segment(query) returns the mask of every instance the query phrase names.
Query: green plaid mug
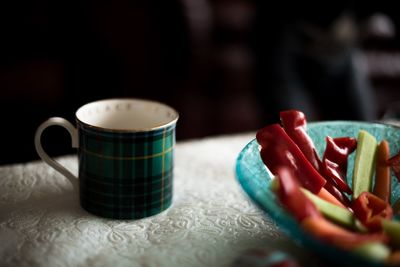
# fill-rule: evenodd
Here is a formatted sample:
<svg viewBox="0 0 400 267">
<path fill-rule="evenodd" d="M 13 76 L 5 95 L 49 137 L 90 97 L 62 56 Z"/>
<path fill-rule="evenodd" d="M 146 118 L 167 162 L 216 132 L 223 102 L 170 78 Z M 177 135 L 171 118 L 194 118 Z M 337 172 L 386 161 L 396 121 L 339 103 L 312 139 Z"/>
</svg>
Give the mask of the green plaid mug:
<svg viewBox="0 0 400 267">
<path fill-rule="evenodd" d="M 79 192 L 81 206 L 89 212 L 99 216 L 118 219 L 138 219 L 157 214 L 167 209 L 172 204 L 173 182 L 173 150 L 175 142 L 175 128 L 178 117 L 178 113 L 172 108 L 164 104 L 152 101 L 136 99 L 110 99 L 93 102 L 85 105 L 78 109 L 75 115 L 77 128 L 65 119 L 57 117 L 51 118 L 40 125 L 36 132 L 35 139 L 35 147 L 40 157 L 48 164 L 69 179 L 73 185 Z M 46 128 L 54 125 L 63 126 L 70 133 L 72 140 L 72 146 L 78 148 L 79 174 L 79 179 L 61 165 L 46 154 L 41 144 L 41 135 Z"/>
</svg>

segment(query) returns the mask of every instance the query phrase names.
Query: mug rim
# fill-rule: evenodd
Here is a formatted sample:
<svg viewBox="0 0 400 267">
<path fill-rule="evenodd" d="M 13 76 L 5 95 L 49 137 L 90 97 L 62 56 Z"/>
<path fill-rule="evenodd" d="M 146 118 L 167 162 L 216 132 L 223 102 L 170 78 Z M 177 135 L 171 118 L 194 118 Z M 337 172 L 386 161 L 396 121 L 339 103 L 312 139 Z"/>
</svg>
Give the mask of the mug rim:
<svg viewBox="0 0 400 267">
<path fill-rule="evenodd" d="M 108 99 L 103 99 L 90 102 L 83 105 L 79 107 L 75 113 L 75 118 L 78 124 L 84 125 L 86 127 L 102 131 L 111 132 L 122 132 L 129 133 L 144 132 L 148 132 L 166 128 L 173 125 L 178 121 L 179 117 L 179 113 L 172 107 L 164 103 L 158 101 L 140 98 L 106 98 Z M 166 123 L 165 123 L 151 127 L 136 128 L 128 129 L 120 129 L 104 127 L 98 126 L 85 122 L 78 117 L 78 113 L 84 108 L 90 105 L 103 102 L 113 102 L 115 101 L 129 101 L 147 103 L 162 106 L 171 110 L 173 114 L 173 118 Z"/>
</svg>

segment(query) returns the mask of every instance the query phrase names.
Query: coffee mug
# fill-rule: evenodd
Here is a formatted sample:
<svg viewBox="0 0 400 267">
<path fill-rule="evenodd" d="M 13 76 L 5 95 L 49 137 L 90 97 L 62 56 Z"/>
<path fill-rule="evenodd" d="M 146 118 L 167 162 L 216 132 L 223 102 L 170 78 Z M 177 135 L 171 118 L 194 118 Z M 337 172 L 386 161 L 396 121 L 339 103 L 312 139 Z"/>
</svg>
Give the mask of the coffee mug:
<svg viewBox="0 0 400 267">
<path fill-rule="evenodd" d="M 118 219 L 139 219 L 157 214 L 165 210 L 172 204 L 173 192 L 173 152 L 175 141 L 175 128 L 179 115 L 174 109 L 164 104 L 148 100 L 134 99 L 108 99 L 89 103 L 79 108 L 75 115 L 77 127 L 75 127 L 67 120 L 57 117 L 50 118 L 39 126 L 35 135 L 35 146 L 38 154 L 44 161 L 71 181 L 75 189 L 79 190 L 80 202 L 81 206 L 90 213 L 103 217 Z M 59 163 L 49 157 L 44 150 L 41 144 L 41 135 L 46 128 L 55 125 L 62 126 L 71 134 L 72 146 L 78 149 L 79 179 Z"/>
</svg>

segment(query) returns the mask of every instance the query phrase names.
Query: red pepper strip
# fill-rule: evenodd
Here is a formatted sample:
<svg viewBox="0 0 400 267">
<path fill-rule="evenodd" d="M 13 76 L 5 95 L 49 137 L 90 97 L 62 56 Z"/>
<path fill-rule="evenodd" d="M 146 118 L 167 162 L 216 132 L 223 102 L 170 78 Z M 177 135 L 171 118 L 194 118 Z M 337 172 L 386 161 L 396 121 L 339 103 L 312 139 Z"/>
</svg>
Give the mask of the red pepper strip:
<svg viewBox="0 0 400 267">
<path fill-rule="evenodd" d="M 302 221 L 301 225 L 304 230 L 312 234 L 316 238 L 328 243 L 344 249 L 351 249 L 368 242 L 379 242 L 384 243 L 388 242 L 388 236 L 383 233 L 374 233 L 362 234 L 350 231 L 339 226 L 329 221 L 324 218 L 318 217 L 308 217 Z"/>
<path fill-rule="evenodd" d="M 391 184 L 390 165 L 389 167 L 388 161 L 390 154 L 390 150 L 388 142 L 386 140 L 382 140 L 377 149 L 376 170 L 376 175 L 375 183 L 373 191 L 374 194 L 386 202 L 390 204 Z"/>
<path fill-rule="evenodd" d="M 351 206 L 351 202 L 347 196 L 346 196 L 340 191 L 331 183 L 328 183 L 328 182 L 324 185 L 324 189 L 325 189 L 339 201 L 342 205 L 338 205 L 344 207 L 346 208 Z M 334 204 L 336 204 L 335 202 Z"/>
<path fill-rule="evenodd" d="M 391 220 L 393 216 L 393 210 L 389 204 L 373 194 L 369 192 L 364 192 L 359 195 L 359 197 L 353 201 L 352 208 L 356 217 L 371 231 L 378 231 L 382 229 L 381 220 L 384 219 Z"/>
<path fill-rule="evenodd" d="M 339 172 L 339 165 L 327 159 L 324 159 L 321 166 L 321 170 L 320 170 L 323 175 L 332 186 L 334 186 L 338 188 L 341 192 L 345 192 L 349 194 L 353 194 L 351 189 L 347 183 L 343 178 Z"/>
<path fill-rule="evenodd" d="M 303 187 L 316 194 L 317 194 L 325 184 L 327 182 L 311 164 L 297 146 L 279 124 L 271 124 L 258 131 L 256 137 L 258 142 L 261 146 L 260 154 L 264 163 L 274 175 L 276 174 L 277 168 L 282 166 L 287 167 L 294 171 L 295 176 L 298 178 Z"/>
<path fill-rule="evenodd" d="M 346 175 L 347 171 L 347 165 L 348 157 L 356 148 L 357 142 L 355 138 L 345 137 L 332 139 L 334 138 L 327 136 L 326 139 L 326 147 L 323 158 L 320 171 L 327 180 L 329 182 L 336 186 L 340 191 L 352 194 L 352 190 L 351 189 L 345 180 Z"/>
<path fill-rule="evenodd" d="M 392 169 L 399 182 L 400 182 L 400 150 L 399 152 L 388 160 L 388 162 Z"/>
<path fill-rule="evenodd" d="M 281 202 L 296 219 L 300 222 L 304 219 L 310 217 L 322 217 L 322 215 L 319 211 L 315 205 L 300 189 L 299 183 L 292 170 L 287 167 L 276 167 L 276 174 L 279 180 L 278 196 Z"/>
<path fill-rule="evenodd" d="M 324 153 L 323 159 L 327 159 L 338 164 L 341 177 L 346 177 L 347 170 L 348 156 L 353 152 L 354 152 L 357 146 L 357 142 L 356 138 L 348 137 L 332 138 L 328 136 L 326 139 L 326 149 Z"/>
<path fill-rule="evenodd" d="M 321 162 L 315 149 L 314 143 L 310 137 L 307 133 L 307 123 L 306 118 L 303 112 L 296 110 L 289 110 L 280 112 L 280 116 L 281 122 L 286 132 L 289 136 L 300 149 L 316 170 L 320 170 L 320 164 Z"/>
</svg>

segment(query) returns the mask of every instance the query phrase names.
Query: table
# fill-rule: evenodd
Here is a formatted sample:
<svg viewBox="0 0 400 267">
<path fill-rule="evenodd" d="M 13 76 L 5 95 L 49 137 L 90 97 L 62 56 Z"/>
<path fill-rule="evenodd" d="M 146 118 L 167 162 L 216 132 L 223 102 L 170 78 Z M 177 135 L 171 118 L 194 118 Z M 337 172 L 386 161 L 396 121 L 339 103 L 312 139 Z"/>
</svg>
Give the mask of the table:
<svg viewBox="0 0 400 267">
<path fill-rule="evenodd" d="M 230 266 L 236 257 L 248 249 L 259 247 L 272 250 L 279 249 L 290 253 L 306 266 L 323 266 L 309 252 L 299 247 L 283 235 L 272 221 L 249 201 L 236 180 L 234 170 L 236 158 L 242 148 L 255 137 L 254 133 L 223 136 L 181 142 L 176 145 L 175 156 L 174 205 L 162 214 L 139 220 L 112 220 L 97 217 L 86 212 L 79 207 L 77 194 L 66 179 L 43 162 L 34 162 L 10 165 L 0 167 L 0 266 L 131 266 L 209 266 Z M 77 158 L 73 154 L 56 159 L 77 174 Z"/>
</svg>

